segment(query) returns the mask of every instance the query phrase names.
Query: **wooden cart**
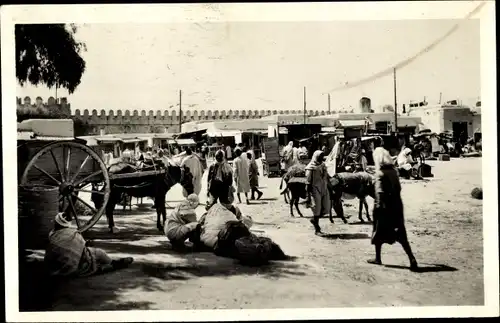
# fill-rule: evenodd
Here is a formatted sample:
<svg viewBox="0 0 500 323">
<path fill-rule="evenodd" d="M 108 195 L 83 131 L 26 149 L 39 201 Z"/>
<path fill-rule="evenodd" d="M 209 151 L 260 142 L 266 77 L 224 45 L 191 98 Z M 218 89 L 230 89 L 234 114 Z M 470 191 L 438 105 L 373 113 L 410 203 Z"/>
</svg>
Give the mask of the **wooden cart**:
<svg viewBox="0 0 500 323">
<path fill-rule="evenodd" d="M 114 179 L 148 176 L 153 174 L 160 174 L 166 171 L 159 169 L 152 171 L 139 171 L 134 173 L 120 174 L 109 174 L 106 166 L 101 158 L 94 150 L 87 146 L 85 140 L 78 139 L 66 140 L 59 140 L 55 138 L 35 138 L 26 140 L 18 140 L 18 181 L 21 188 L 41 186 L 57 188 L 59 205 L 59 212 L 69 212 L 79 231 L 84 232 L 96 224 L 105 211 L 111 190 L 110 181 Z M 91 205 L 91 197 L 94 193 L 104 196 L 104 203 L 98 208 Z"/>
</svg>

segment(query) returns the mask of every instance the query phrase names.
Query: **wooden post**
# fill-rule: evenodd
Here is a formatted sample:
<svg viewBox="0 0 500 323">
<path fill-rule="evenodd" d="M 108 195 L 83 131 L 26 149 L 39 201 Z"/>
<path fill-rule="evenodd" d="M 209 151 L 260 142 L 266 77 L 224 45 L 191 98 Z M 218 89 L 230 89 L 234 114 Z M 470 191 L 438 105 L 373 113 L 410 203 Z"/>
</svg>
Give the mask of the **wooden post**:
<svg viewBox="0 0 500 323">
<path fill-rule="evenodd" d="M 303 112 L 304 116 L 303 114 L 304 122 L 302 123 L 306 124 L 306 88 L 304 85 L 304 101 L 303 108 L 304 110 Z"/>
<path fill-rule="evenodd" d="M 179 133 L 183 132 L 182 131 L 182 90 L 180 90 L 179 93 Z"/>
<path fill-rule="evenodd" d="M 396 77 L 396 68 L 393 68 L 394 78 L 394 132 L 397 133 L 397 128 L 398 130 L 397 123 L 397 96 Z"/>
<path fill-rule="evenodd" d="M 330 95 L 328 92 L 328 114 L 330 114 L 331 110 L 331 108 Z"/>
</svg>

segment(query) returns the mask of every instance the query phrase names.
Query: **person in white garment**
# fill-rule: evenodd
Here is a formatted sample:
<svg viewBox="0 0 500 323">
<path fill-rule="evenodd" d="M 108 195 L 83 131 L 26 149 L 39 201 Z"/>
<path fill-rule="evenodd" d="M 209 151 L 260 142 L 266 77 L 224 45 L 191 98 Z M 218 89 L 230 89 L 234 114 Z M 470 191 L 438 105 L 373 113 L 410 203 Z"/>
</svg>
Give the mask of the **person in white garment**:
<svg viewBox="0 0 500 323">
<path fill-rule="evenodd" d="M 234 167 L 233 173 L 237 189 L 237 193 L 238 201 L 241 203 L 240 193 L 244 193 L 247 204 L 251 204 L 249 202 L 248 194 L 251 190 L 249 178 L 249 163 L 245 160 L 241 158 L 242 151 L 238 147 L 235 151 L 235 155 L 236 157 L 233 162 L 233 169 Z"/>
<path fill-rule="evenodd" d="M 203 170 L 203 166 L 200 160 L 197 156 L 193 154 L 192 150 L 188 146 L 185 151 L 185 156 L 181 163 L 181 166 L 187 166 L 193 176 L 194 194 L 199 195 L 201 191 L 202 185 Z M 187 191 L 183 188 L 183 194 L 186 198 L 188 195 Z"/>
</svg>

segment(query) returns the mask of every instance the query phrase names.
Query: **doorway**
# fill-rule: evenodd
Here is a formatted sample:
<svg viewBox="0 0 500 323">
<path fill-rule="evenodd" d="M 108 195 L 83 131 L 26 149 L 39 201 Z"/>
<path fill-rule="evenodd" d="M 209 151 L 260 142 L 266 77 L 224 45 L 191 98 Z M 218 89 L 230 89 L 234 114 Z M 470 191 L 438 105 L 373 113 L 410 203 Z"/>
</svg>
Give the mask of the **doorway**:
<svg viewBox="0 0 500 323">
<path fill-rule="evenodd" d="M 454 122 L 452 123 L 453 137 L 455 142 L 459 141 L 460 143 L 464 143 L 467 141 L 468 135 L 468 123 L 466 122 Z"/>
</svg>

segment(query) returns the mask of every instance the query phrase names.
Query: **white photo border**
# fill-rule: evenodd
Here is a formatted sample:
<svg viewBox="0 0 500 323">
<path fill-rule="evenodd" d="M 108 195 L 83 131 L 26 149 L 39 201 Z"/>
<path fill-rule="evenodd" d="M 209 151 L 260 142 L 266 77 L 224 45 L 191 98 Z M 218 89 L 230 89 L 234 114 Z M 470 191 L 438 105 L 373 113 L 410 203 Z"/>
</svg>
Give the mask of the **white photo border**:
<svg viewBox="0 0 500 323">
<path fill-rule="evenodd" d="M 482 1 L 417 1 L 409 2 L 298 3 L 220 4 L 173 4 L 83 5 L 1 6 L 2 104 L 2 117 L 4 220 L 6 321 L 15 322 L 62 322 L 157 321 L 161 320 L 176 321 L 269 320 L 395 318 L 478 317 L 499 316 L 498 209 L 496 111 L 496 74 L 495 2 L 489 1 L 473 19 L 480 19 L 481 83 L 483 147 L 482 169 L 484 195 L 483 206 L 484 280 L 485 306 L 406 307 L 368 308 L 240 310 L 135 311 L 41 312 L 19 312 L 18 295 L 17 227 L 13 210 L 17 210 L 16 177 L 17 162 L 15 156 L 16 121 L 14 96 L 16 92 L 14 42 L 14 24 L 26 23 L 153 23 L 211 21 L 215 22 L 234 21 L 346 21 L 428 19 L 462 19 Z"/>
</svg>

